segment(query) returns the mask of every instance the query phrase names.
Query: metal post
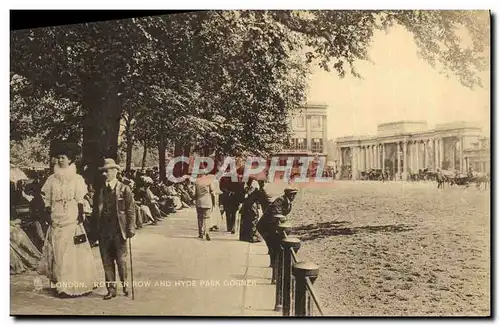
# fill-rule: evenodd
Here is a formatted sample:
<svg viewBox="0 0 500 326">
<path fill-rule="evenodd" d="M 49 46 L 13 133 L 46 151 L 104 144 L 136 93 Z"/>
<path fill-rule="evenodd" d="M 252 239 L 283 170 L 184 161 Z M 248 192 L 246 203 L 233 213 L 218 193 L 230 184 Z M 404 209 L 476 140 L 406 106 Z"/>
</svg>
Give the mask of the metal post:
<svg viewBox="0 0 500 326">
<path fill-rule="evenodd" d="M 290 237 L 282 240 L 282 244 L 284 252 L 283 282 L 283 316 L 290 316 L 291 304 L 291 290 L 292 262 L 293 262 L 292 255 L 292 250 L 298 251 L 302 242 L 299 239 Z"/>
<path fill-rule="evenodd" d="M 278 233 L 280 236 L 280 242 L 276 244 L 278 245 L 277 252 L 275 259 L 274 265 L 276 280 L 275 307 L 274 311 L 282 311 L 283 295 L 283 257 L 284 259 L 283 247 L 281 246 L 281 242 L 285 237 L 285 233 L 291 228 L 291 224 L 286 222 L 278 224 Z M 277 215 L 274 217 L 282 221 L 286 218 L 281 215 Z"/>
<path fill-rule="evenodd" d="M 131 285 L 132 295 L 132 300 L 134 300 L 135 299 L 134 286 L 133 270 L 133 266 L 132 261 L 133 263 L 132 256 L 132 249 L 131 238 L 128 239 L 129 245 L 129 249 L 130 261 L 131 275 L 132 287 Z"/>
<path fill-rule="evenodd" d="M 275 302 L 275 306 L 274 310 L 278 312 L 282 311 L 283 279 L 283 270 L 282 272 L 283 264 L 283 249 L 280 247 L 276 255 L 275 262 L 275 269 L 276 281 Z"/>
<path fill-rule="evenodd" d="M 306 278 L 309 277 L 312 283 L 316 279 L 319 273 L 319 268 L 316 264 L 309 262 L 301 262 L 294 265 L 292 269 L 292 272 L 295 278 L 295 282 L 296 286 L 295 291 L 295 316 L 307 316 L 309 312 L 307 310 L 307 293 Z"/>
</svg>

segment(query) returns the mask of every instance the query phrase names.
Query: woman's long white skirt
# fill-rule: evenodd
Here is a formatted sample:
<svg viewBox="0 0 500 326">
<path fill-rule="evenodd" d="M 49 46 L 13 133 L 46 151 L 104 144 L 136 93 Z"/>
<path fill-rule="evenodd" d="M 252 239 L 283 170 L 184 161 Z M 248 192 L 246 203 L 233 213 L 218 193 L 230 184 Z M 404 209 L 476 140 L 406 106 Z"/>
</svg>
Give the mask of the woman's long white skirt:
<svg viewBox="0 0 500 326">
<path fill-rule="evenodd" d="M 97 274 L 97 270 L 93 254 L 88 239 L 85 243 L 77 244 L 74 243 L 74 236 L 80 234 L 86 234 L 82 224 L 72 223 L 63 226 L 51 227 L 48 229 L 42 253 L 42 258 L 38 270 L 39 273 L 46 276 L 50 279 L 52 288 L 56 288 L 58 293 L 63 293 L 70 296 L 78 296 L 92 292 L 95 287 L 97 287 L 99 278 Z"/>
</svg>

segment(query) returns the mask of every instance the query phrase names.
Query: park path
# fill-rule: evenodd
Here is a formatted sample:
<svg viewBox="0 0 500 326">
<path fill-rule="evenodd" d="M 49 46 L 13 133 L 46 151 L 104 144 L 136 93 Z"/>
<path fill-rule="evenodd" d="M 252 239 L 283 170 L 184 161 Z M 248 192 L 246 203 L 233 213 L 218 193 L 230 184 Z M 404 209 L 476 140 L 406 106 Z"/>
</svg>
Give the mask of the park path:
<svg viewBox="0 0 500 326">
<path fill-rule="evenodd" d="M 35 292 L 33 280 L 38 274 L 34 273 L 11 276 L 11 315 L 51 314 L 55 315 L 130 315 L 177 316 L 269 316 L 278 315 L 274 311 L 274 288 L 270 283 L 271 270 L 267 267 L 269 262 L 265 245 L 261 243 L 253 244 L 238 241 L 237 236 L 221 231 L 212 233 L 212 241 L 208 242 L 197 238 L 197 227 L 195 209 L 186 209 L 173 214 L 156 226 L 147 226 L 137 232 L 136 236 L 132 239 L 135 292 L 135 300 L 125 297 L 118 290 L 118 297 L 104 302 L 101 297 L 107 292 L 104 288 L 98 289 L 89 296 L 67 299 L 54 298 L 47 289 Z M 94 248 L 95 264 L 102 270 L 98 249 Z"/>
</svg>

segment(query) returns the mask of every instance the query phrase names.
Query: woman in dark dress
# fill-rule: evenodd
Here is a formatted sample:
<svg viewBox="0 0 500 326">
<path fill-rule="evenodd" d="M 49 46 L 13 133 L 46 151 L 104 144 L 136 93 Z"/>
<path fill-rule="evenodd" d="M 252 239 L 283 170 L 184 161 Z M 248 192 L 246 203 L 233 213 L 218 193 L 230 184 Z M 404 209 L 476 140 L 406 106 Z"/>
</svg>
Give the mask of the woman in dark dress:
<svg viewBox="0 0 500 326">
<path fill-rule="evenodd" d="M 261 192 L 256 182 L 251 180 L 247 184 L 246 194 L 247 194 L 240 211 L 241 216 L 239 240 L 253 243 L 261 241 L 257 235 L 257 222 L 258 222 L 261 209 Z"/>
</svg>

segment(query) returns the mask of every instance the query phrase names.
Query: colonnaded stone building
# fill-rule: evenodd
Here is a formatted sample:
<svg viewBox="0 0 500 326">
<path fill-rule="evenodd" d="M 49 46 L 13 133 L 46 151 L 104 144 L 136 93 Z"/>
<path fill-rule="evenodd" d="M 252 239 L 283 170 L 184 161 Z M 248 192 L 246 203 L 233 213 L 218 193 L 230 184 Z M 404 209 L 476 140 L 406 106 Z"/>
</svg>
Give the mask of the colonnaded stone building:
<svg viewBox="0 0 500 326">
<path fill-rule="evenodd" d="M 379 124 L 377 130 L 377 134 L 369 136 L 347 136 L 336 139 L 336 152 L 337 164 L 341 167 L 339 177 L 346 178 L 358 179 L 361 172 L 371 169 L 381 169 L 386 171 L 397 179 L 406 180 L 409 173 L 415 173 L 426 168 L 434 172 L 438 168 L 446 170 L 455 170 L 465 173 L 471 165 L 476 171 L 489 172 L 490 168 L 490 155 L 488 139 L 483 136 L 482 129 L 476 125 L 463 121 L 438 125 L 433 129 L 428 129 L 426 121 L 401 121 Z"/>
</svg>

